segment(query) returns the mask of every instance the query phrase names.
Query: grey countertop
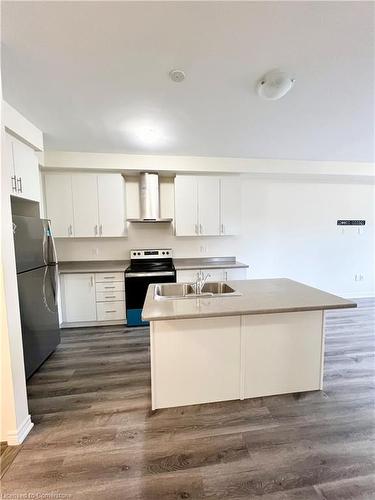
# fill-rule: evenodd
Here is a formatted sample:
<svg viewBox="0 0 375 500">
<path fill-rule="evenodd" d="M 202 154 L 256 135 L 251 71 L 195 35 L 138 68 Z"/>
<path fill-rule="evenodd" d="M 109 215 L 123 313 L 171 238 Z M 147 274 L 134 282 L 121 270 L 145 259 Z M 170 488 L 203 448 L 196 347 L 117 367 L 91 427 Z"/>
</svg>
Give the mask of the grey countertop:
<svg viewBox="0 0 375 500">
<path fill-rule="evenodd" d="M 110 272 L 124 272 L 127 267 L 129 266 L 130 262 L 129 260 L 119 261 L 113 261 L 110 260 L 106 261 L 65 261 L 59 263 L 59 274 L 70 273 L 77 273 Z"/>
<path fill-rule="evenodd" d="M 356 307 L 356 303 L 289 279 L 283 278 L 279 279 L 265 279 L 233 281 L 228 284 L 242 294 L 238 296 L 190 298 L 159 300 L 154 299 L 155 285 L 149 286 L 142 314 L 143 319 L 149 321 L 183 319 L 202 317 L 232 316 L 292 312 L 334 309 Z"/>
<path fill-rule="evenodd" d="M 113 261 L 109 260 L 97 261 L 94 260 L 90 261 L 63 261 L 59 263 L 59 270 L 60 274 L 69 273 L 116 272 L 124 272 L 131 262 L 128 260 L 119 260 Z M 235 257 L 211 257 L 209 258 L 192 258 L 188 259 L 184 258 L 177 258 L 173 260 L 176 270 L 204 269 L 225 268 L 248 268 L 248 265 L 238 262 Z"/>
<path fill-rule="evenodd" d="M 211 257 L 209 258 L 178 258 L 174 259 L 174 263 L 176 270 L 206 269 L 223 268 L 248 268 L 248 265 L 237 261 L 235 257 Z"/>
</svg>

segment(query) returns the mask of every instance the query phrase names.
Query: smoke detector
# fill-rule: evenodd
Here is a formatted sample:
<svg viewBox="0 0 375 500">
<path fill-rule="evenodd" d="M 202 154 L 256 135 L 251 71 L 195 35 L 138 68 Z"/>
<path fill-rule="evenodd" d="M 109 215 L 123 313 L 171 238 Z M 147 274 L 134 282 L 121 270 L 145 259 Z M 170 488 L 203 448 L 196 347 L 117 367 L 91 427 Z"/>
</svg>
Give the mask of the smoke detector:
<svg viewBox="0 0 375 500">
<path fill-rule="evenodd" d="M 185 72 L 182 70 L 178 69 L 174 69 L 169 72 L 169 75 L 171 79 L 171 80 L 177 83 L 178 83 L 182 82 L 185 78 Z"/>
<path fill-rule="evenodd" d="M 257 92 L 259 96 L 267 100 L 275 100 L 279 99 L 288 93 L 291 89 L 295 83 L 295 79 L 291 77 L 285 72 L 278 70 L 272 70 L 264 75 L 257 83 Z"/>
</svg>

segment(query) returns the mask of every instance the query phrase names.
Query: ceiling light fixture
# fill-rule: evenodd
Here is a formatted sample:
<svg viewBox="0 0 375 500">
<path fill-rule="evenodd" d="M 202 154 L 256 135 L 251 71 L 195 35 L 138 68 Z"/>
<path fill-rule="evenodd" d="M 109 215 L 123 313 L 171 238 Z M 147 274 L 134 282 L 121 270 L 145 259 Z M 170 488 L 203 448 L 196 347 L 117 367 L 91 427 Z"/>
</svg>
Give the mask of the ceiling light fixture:
<svg viewBox="0 0 375 500">
<path fill-rule="evenodd" d="M 258 82 L 256 87 L 258 95 L 263 98 L 267 100 L 275 100 L 279 99 L 287 94 L 291 89 L 295 83 L 295 79 L 290 77 L 287 73 L 279 70 L 272 70 L 264 75 Z"/>
<path fill-rule="evenodd" d="M 131 137 L 135 143 L 141 146 L 146 147 L 157 147 L 161 146 L 166 143 L 168 139 L 163 128 L 157 124 L 157 125 L 152 122 L 146 121 L 139 121 L 135 122 L 130 122 L 123 126 L 123 130 L 129 138 Z"/>
<path fill-rule="evenodd" d="M 178 83 L 182 82 L 185 78 L 185 72 L 182 70 L 178 69 L 174 69 L 169 72 L 169 75 L 171 79 L 171 80 L 177 83 Z"/>
</svg>

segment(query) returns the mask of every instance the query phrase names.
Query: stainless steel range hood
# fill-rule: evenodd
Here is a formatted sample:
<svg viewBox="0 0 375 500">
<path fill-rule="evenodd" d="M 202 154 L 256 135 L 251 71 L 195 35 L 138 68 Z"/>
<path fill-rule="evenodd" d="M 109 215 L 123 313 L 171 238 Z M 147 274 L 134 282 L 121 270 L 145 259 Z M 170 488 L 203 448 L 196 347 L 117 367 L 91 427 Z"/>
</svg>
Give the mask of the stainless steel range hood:
<svg viewBox="0 0 375 500">
<path fill-rule="evenodd" d="M 159 186 L 159 179 L 157 173 L 140 173 L 140 218 L 134 219 L 126 219 L 130 222 L 145 223 L 167 223 L 172 221 L 172 218 L 161 218 L 160 215 Z"/>
</svg>

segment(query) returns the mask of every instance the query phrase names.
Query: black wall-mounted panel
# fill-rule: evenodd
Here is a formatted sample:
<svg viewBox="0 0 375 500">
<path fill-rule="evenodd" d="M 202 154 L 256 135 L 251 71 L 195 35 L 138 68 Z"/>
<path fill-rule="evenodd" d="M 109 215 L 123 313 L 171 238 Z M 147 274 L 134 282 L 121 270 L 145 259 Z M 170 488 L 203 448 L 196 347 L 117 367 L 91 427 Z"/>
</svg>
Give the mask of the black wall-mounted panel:
<svg viewBox="0 0 375 500">
<path fill-rule="evenodd" d="M 342 226 L 361 226 L 365 225 L 366 220 L 337 220 L 337 225 Z"/>
</svg>

